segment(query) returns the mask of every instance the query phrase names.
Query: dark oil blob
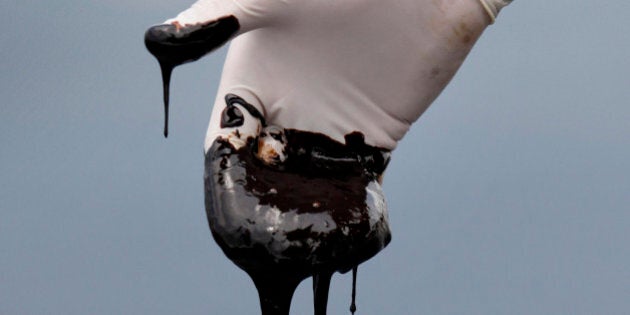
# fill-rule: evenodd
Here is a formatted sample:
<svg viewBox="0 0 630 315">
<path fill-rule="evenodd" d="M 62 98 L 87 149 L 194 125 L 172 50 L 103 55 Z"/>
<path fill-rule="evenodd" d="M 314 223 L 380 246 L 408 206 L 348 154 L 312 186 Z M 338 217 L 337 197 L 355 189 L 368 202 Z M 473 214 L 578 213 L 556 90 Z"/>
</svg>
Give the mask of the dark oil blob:
<svg viewBox="0 0 630 315">
<path fill-rule="evenodd" d="M 211 22 L 182 26 L 178 24 L 166 24 L 154 26 L 150 28 L 146 31 L 144 40 L 146 47 L 153 56 L 158 60 L 161 70 L 163 86 L 163 92 L 165 115 L 164 137 L 168 137 L 168 121 L 170 80 L 173 69 L 179 65 L 197 60 L 225 43 L 237 32 L 240 26 L 237 19 L 233 16 L 228 16 Z"/>
<path fill-rule="evenodd" d="M 346 136 L 346 144 L 339 143 L 324 135 L 289 129 L 285 133 L 288 140 L 289 158 L 279 167 L 270 167 L 259 161 L 252 152 L 256 139 L 249 139 L 246 146 L 236 149 L 226 140 L 217 139 L 205 156 L 205 202 L 210 228 L 214 238 L 228 258 L 250 275 L 258 290 L 263 315 L 287 315 L 294 290 L 303 279 L 313 276 L 314 307 L 316 315 L 325 315 L 330 280 L 334 272 L 347 272 L 375 255 L 389 243 L 391 239 L 384 202 L 373 195 L 382 195 L 377 180 L 387 165 L 389 155 L 384 150 L 366 145 L 361 134 L 353 133 Z"/>
</svg>

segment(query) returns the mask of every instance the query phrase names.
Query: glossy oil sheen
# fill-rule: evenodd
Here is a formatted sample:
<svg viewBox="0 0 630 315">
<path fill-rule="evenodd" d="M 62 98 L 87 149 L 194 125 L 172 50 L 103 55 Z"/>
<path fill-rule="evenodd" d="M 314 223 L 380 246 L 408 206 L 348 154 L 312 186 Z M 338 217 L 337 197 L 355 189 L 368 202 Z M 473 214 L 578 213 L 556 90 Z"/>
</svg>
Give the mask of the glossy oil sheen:
<svg viewBox="0 0 630 315">
<path fill-rule="evenodd" d="M 252 153 L 255 139 L 250 139 L 249 144 L 237 150 L 229 142 L 217 139 L 206 155 L 205 178 L 206 209 L 211 230 L 216 241 L 228 257 L 251 276 L 259 292 L 263 315 L 281 315 L 288 314 L 291 297 L 296 286 L 305 278 L 313 276 L 315 315 L 325 315 L 330 278 L 334 272 L 347 272 L 373 256 L 385 247 L 391 239 L 383 195 L 377 180 L 387 163 L 381 150 L 364 144 L 361 134 L 355 133 L 346 136 L 346 144 L 341 144 L 324 135 L 294 130 L 286 130 L 289 147 L 289 158 L 279 167 L 270 167 L 260 162 Z"/>
</svg>

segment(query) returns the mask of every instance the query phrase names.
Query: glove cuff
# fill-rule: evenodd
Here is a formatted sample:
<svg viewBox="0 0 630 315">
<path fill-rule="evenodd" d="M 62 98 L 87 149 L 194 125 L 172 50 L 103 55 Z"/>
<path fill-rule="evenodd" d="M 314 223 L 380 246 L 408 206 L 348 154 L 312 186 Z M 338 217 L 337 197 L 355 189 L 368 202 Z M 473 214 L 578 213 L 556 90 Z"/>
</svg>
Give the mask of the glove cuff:
<svg viewBox="0 0 630 315">
<path fill-rule="evenodd" d="M 481 4 L 490 17 L 491 19 L 491 24 L 493 24 L 494 23 L 499 12 L 502 8 L 508 5 L 513 1 L 511 0 L 479 0 Z"/>
</svg>

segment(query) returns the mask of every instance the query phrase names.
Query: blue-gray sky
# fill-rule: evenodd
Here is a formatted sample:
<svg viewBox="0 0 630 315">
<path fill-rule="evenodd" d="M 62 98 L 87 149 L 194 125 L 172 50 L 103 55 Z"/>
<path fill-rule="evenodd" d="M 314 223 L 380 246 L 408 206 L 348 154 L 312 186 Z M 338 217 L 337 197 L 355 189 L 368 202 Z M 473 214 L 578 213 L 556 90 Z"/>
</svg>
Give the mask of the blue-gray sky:
<svg viewBox="0 0 630 315">
<path fill-rule="evenodd" d="M 399 145 L 384 181 L 394 239 L 389 247 L 359 269 L 358 314 L 626 314 L 630 308 L 630 150 L 630 60 L 630 4 L 626 1 L 515 0 L 483 36 L 452 83 Z M 247 276 L 226 259 L 209 235 L 203 207 L 202 174 L 202 143 L 225 51 L 221 50 L 199 62 L 176 69 L 173 79 L 170 138 L 163 140 L 160 80 L 157 62 L 143 49 L 143 30 L 185 9 L 191 1 L 121 1 L 4 1 L 0 6 L 0 76 L 0 314 L 258 314 L 256 291 Z M 329 308 L 331 314 L 349 313 L 350 275 L 335 276 Z M 311 314 L 310 280 L 302 283 L 293 303 L 293 314 Z"/>
</svg>

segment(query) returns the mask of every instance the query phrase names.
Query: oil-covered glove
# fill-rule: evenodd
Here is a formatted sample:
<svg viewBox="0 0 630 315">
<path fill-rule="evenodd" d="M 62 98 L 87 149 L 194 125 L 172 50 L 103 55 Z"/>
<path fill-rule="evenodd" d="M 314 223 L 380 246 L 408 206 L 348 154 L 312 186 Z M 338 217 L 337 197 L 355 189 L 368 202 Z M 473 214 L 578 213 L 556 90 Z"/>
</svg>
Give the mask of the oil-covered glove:
<svg viewBox="0 0 630 315">
<path fill-rule="evenodd" d="M 207 135 L 206 150 L 216 137 L 224 133 L 220 124 L 222 112 L 226 109 L 226 94 L 236 95 L 255 107 L 270 125 L 323 134 L 342 143 L 345 135 L 355 132 L 363 134 L 367 145 L 393 150 L 409 128 L 441 92 L 454 75 L 484 29 L 493 22 L 500 9 L 508 4 L 510 0 L 443 0 L 433 1 L 411 0 L 384 1 L 366 0 L 201 0 L 163 25 L 151 28 L 146 35 L 147 46 L 157 57 L 176 65 L 197 59 L 232 38 Z"/>
</svg>

